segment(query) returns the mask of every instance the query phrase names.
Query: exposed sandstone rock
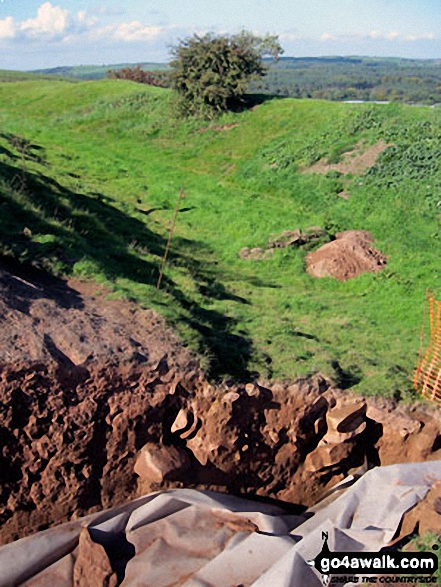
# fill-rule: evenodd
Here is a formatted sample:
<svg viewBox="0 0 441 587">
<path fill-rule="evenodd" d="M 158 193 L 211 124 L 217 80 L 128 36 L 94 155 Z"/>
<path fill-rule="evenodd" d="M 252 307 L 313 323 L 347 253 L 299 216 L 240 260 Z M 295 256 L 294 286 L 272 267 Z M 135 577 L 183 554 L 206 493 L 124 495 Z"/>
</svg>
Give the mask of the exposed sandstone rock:
<svg viewBox="0 0 441 587">
<path fill-rule="evenodd" d="M 147 443 L 141 450 L 137 458 L 134 468 L 135 473 L 139 476 L 143 485 L 148 485 L 156 483 L 160 483 L 165 480 L 177 478 L 190 468 L 190 461 L 185 451 L 177 447 L 160 445 L 152 443 Z"/>
<path fill-rule="evenodd" d="M 277 248 L 283 248 L 295 246 L 300 246 L 313 241 L 326 237 L 330 238 L 325 230 L 317 226 L 313 226 L 305 229 L 306 230 L 297 229 L 290 231 L 283 231 L 281 235 L 274 237 L 269 240 L 267 245 L 268 249 Z"/>
<path fill-rule="evenodd" d="M 330 467 L 338 466 L 342 461 L 350 459 L 353 453 L 357 448 L 360 439 L 360 435 L 365 431 L 366 427 L 365 415 L 367 406 L 363 400 L 355 399 L 350 401 L 340 398 L 335 407 L 329 410 L 326 415 L 327 430 L 323 437 L 318 444 L 316 449 L 307 455 L 304 465 L 305 470 L 311 472 L 319 472 Z"/>
<path fill-rule="evenodd" d="M 73 587 L 116 587 L 118 584 L 117 577 L 111 567 L 110 562 L 103 546 L 94 542 L 91 537 L 87 528 L 84 528 L 81 532 L 79 540 L 78 556 L 73 571 Z"/>
<path fill-rule="evenodd" d="M 0 270 L 0 393 L 0 541 L 5 542 L 57 523 L 122 503 L 148 490 L 185 486 L 264 496 L 309 506 L 356 467 L 440 458 L 441 417 L 439 409 L 404 411 L 393 402 L 374 400 L 355 400 L 349 391 L 334 389 L 328 380 L 318 375 L 291 383 L 250 382 L 245 385 L 210 385 L 192 357 L 152 313 L 139 310 L 128 302 L 99 300 L 81 291 L 85 284 L 35 289 L 10 279 Z M 44 337 L 47 322 L 60 319 L 61 334 L 51 330 L 51 341 Z M 87 348 L 95 355 L 78 365 Z M 66 575 L 69 561 L 55 571 Z M 5 353 L 5 344 L 9 344 L 10 359 Z M 138 457 L 137 469 L 143 479 L 133 471 Z M 80 341 L 82 327 L 87 339 Z M 135 351 L 148 360 L 132 356 Z"/>
<path fill-rule="evenodd" d="M 258 247 L 252 248 L 247 247 L 243 247 L 239 252 L 239 257 L 243 259 L 260 260 L 268 258 L 269 256 L 273 254 L 273 250 L 266 250 L 262 248 Z"/>
<path fill-rule="evenodd" d="M 342 461 L 350 456 L 351 451 L 349 446 L 341 444 L 333 444 L 329 445 L 322 441 L 318 446 L 317 449 L 307 455 L 304 464 L 305 471 L 315 473 L 319 473 L 330 467 L 337 465 Z"/>
<path fill-rule="evenodd" d="M 399 534 L 395 538 L 394 542 L 398 542 L 403 538 L 413 533 L 417 528 L 420 535 L 424 535 L 429 532 L 439 534 L 441 523 L 441 482 L 437 481 L 423 499 L 414 507 L 404 514 L 401 525 Z"/>
<path fill-rule="evenodd" d="M 314 243 L 314 241 L 326 239 L 327 241 L 331 238 L 326 231 L 316 226 L 307 228 L 303 231 L 299 229 L 284 231 L 280 235 L 270 238 L 265 249 L 260 247 L 255 248 L 243 247 L 238 254 L 241 259 L 262 260 L 267 258 L 274 253 L 274 249 L 290 247 L 299 247 L 308 243 Z"/>
<path fill-rule="evenodd" d="M 187 439 L 191 437 L 196 433 L 200 426 L 201 422 L 199 418 L 193 413 L 192 408 L 193 410 L 197 404 L 189 405 L 189 408 L 182 408 L 179 412 L 176 418 L 171 427 L 172 434 L 177 433 L 181 439 Z"/>
<path fill-rule="evenodd" d="M 359 425 L 363 421 L 366 414 L 367 408 L 366 402 L 361 398 L 359 399 L 351 399 L 350 401 L 340 400 L 327 414 L 326 418 L 328 426 L 328 432 L 350 433 L 356 430 Z"/>
<path fill-rule="evenodd" d="M 186 429 L 189 423 L 190 417 L 187 409 L 181 408 L 172 425 L 171 429 L 171 433 L 180 432 Z"/>
</svg>

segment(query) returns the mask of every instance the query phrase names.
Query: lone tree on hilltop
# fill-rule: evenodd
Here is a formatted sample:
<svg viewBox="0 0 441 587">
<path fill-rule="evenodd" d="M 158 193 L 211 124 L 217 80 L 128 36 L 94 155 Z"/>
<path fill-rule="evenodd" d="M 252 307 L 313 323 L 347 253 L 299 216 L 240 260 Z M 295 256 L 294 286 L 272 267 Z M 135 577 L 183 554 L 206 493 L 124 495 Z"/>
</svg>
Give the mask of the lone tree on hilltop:
<svg viewBox="0 0 441 587">
<path fill-rule="evenodd" d="M 179 42 L 172 50 L 171 72 L 170 76 L 171 86 L 177 91 L 179 109 L 183 115 L 197 115 L 212 118 L 221 112 L 237 109 L 243 102 L 244 95 L 250 81 L 263 77 L 268 70 L 263 61 L 263 56 L 272 56 L 276 61 L 283 51 L 276 36 L 259 37 L 243 30 L 240 34 L 216 36 L 210 33 L 201 37 L 196 34 Z"/>
</svg>

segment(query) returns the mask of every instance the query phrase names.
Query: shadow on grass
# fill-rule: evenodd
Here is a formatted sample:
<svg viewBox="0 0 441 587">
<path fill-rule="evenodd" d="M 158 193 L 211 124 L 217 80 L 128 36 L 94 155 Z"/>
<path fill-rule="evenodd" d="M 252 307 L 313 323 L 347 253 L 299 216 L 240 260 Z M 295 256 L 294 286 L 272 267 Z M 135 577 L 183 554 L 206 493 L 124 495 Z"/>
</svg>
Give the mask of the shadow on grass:
<svg viewBox="0 0 441 587">
<path fill-rule="evenodd" d="M 268 101 L 282 99 L 286 97 L 281 95 L 272 94 L 254 93 L 248 93 L 243 96 L 239 99 L 235 97 L 228 105 L 227 111 L 232 112 L 238 113 L 253 109 L 262 104 Z"/>
<path fill-rule="evenodd" d="M 167 239 L 153 231 L 142 221 L 118 209 L 112 199 L 102 194 L 86 195 L 72 191 L 46 175 L 30 172 L 0 161 L 0 254 L 20 261 L 24 276 L 30 266 L 68 274 L 76 262 L 81 261 L 86 271 L 88 261 L 92 272 L 97 268 L 110 281 L 121 278 L 155 287 L 158 279 L 159 270 Z M 237 380 L 249 379 L 253 374 L 249 372 L 248 365 L 254 351 L 250 339 L 233 333 L 238 321 L 217 311 L 203 307 L 176 286 L 173 281 L 164 276 L 162 286 L 174 300 L 178 321 L 185 322 L 198 334 L 199 352 L 209 358 L 210 364 L 208 375 L 214 378 L 231 377 Z M 229 292 L 219 280 L 219 271 L 210 267 L 206 259 L 210 254 L 204 245 L 175 237 L 170 260 L 187 272 L 202 295 L 210 299 L 232 300 L 237 303 L 247 303 L 247 301 Z M 149 260 L 140 257 L 136 252 L 137 246 L 148 252 Z"/>
<path fill-rule="evenodd" d="M 20 159 L 36 162 L 42 164 L 46 164 L 45 151 L 40 145 L 34 144 L 20 136 L 9 133 L 0 133 L 0 139 L 3 139 L 9 143 L 19 154 L 19 155 L 14 154 L 13 152 L 3 146 L 0 146 L 0 154 L 3 154 L 14 160 Z"/>
<path fill-rule="evenodd" d="M 280 100 L 286 98 L 286 96 L 275 94 L 251 93 L 249 93 L 244 96 L 244 104 L 246 109 L 250 109 L 265 103 L 265 102 L 275 100 Z"/>
</svg>

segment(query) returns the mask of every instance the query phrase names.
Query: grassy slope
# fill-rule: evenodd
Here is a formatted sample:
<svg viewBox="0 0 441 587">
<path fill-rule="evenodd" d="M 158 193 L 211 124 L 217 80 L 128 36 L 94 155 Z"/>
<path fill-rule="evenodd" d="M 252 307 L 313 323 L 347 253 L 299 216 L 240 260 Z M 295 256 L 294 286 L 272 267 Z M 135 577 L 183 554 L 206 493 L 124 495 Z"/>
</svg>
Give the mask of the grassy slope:
<svg viewBox="0 0 441 587">
<path fill-rule="evenodd" d="M 126 82 L 108 81 L 78 83 L 23 82 L 0 85 L 0 101 L 7 105 L 0 114 L 0 164 L 3 177 L 0 243 L 4 252 L 111 283 L 116 291 L 158 308 L 211 363 L 213 374 L 238 376 L 255 369 L 265 376 L 288 378 L 319 370 L 367 393 L 411 393 L 410 377 L 416 360 L 425 287 L 436 287 L 440 278 L 438 256 L 440 235 L 438 202 L 441 184 L 439 110 L 420 107 L 353 105 L 313 101 L 277 100 L 265 103 L 253 111 L 226 116 L 215 125 L 238 124 L 221 132 L 198 121 L 182 122 L 174 119 L 170 92 Z M 305 250 L 280 250 L 269 260 L 258 262 L 239 260 L 237 253 L 244 246 L 264 246 L 268 238 L 285 230 L 312 225 L 325 226 L 334 230 L 365 229 L 373 232 L 377 246 L 390 257 L 385 271 L 343 283 L 328 279 L 314 280 L 304 272 Z M 371 172 L 352 181 L 349 201 L 337 197 L 336 178 L 302 174 L 297 170 L 325 155 L 333 160 L 361 139 L 372 144 L 381 137 L 392 144 Z M 179 187 L 186 191 L 161 292 L 154 290 Z M 11 135 L 23 136 L 32 144 L 23 151 Z"/>
</svg>

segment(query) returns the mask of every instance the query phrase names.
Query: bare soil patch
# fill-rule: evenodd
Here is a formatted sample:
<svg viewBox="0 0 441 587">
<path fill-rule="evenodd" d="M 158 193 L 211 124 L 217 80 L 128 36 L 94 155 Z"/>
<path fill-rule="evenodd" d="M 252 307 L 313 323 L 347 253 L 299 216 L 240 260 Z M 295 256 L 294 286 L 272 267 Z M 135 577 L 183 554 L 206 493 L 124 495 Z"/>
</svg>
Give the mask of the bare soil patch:
<svg viewBox="0 0 441 587">
<path fill-rule="evenodd" d="M 220 131 L 230 130 L 239 126 L 239 124 L 237 123 L 230 123 L 232 124 L 217 125 L 213 125 L 203 128 L 198 129 L 194 132 L 202 132 L 202 133 L 210 131 L 222 132 Z"/>
<path fill-rule="evenodd" d="M 441 420 L 439 410 L 416 405 L 405 410 L 392 401 L 365 399 L 339 389 L 319 375 L 291 383 L 232 385 L 214 385 L 207 381 L 196 360 L 153 311 L 143 310 L 124 300 L 107 300 L 94 285 L 57 280 L 0 266 L 0 440 L 0 542 L 5 543 L 47 527 L 124 502 L 142 493 L 173 487 L 191 487 L 272 498 L 306 506 L 313 504 L 347 474 L 361 475 L 367 468 L 379 465 L 441 458 Z"/>
<path fill-rule="evenodd" d="M 391 145 L 380 139 L 376 144 L 366 148 L 363 143 L 358 143 L 354 149 L 342 154 L 342 161 L 335 163 L 328 163 L 326 159 L 322 159 L 303 171 L 306 173 L 314 173 L 325 174 L 331 171 L 337 171 L 345 175 L 350 173 L 354 175 L 358 175 L 363 173 L 372 167 L 375 163 L 379 155 Z"/>
<path fill-rule="evenodd" d="M 341 281 L 345 281 L 366 272 L 380 272 L 386 264 L 387 260 L 386 256 L 372 246 L 374 239 L 367 231 L 357 230 L 349 230 L 336 235 L 335 240 L 308 254 L 306 258 L 307 269 L 308 273 L 317 278 L 332 277 Z"/>
</svg>

